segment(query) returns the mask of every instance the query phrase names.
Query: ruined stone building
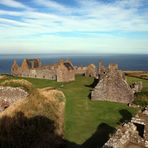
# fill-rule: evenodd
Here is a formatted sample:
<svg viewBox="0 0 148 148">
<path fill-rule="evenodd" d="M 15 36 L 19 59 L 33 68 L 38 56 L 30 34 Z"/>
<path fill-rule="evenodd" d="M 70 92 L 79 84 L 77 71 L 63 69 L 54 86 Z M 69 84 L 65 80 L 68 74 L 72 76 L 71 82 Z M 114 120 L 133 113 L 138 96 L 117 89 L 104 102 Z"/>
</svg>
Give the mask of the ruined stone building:
<svg viewBox="0 0 148 148">
<path fill-rule="evenodd" d="M 99 61 L 98 74 L 98 78 L 101 79 L 102 77 L 102 75 L 103 77 L 106 72 L 106 69 L 103 63 L 103 61 Z"/>
<path fill-rule="evenodd" d="M 75 66 L 75 74 L 80 75 L 91 77 L 92 77 L 96 78 L 97 76 L 97 69 L 95 65 L 94 64 L 90 64 L 84 67 L 85 66 Z"/>
<path fill-rule="evenodd" d="M 101 64 L 101 67 L 99 71 L 99 74 L 101 74 L 101 76 L 98 83 L 94 89 L 91 94 L 91 99 L 94 100 L 103 100 L 115 102 L 127 103 L 127 104 L 132 102 L 134 99 L 135 88 L 131 88 L 128 84 L 125 79 L 124 73 L 120 70 L 118 70 L 118 65 L 116 64 L 109 64 L 108 68 L 104 71 L 104 66 L 103 68 Z"/>
<path fill-rule="evenodd" d="M 57 80 L 59 82 L 65 82 L 74 81 L 75 79 L 75 73 L 74 66 L 73 66 L 71 61 L 67 60 L 68 61 L 64 61 L 62 60 L 57 63 L 53 64 L 45 65 L 41 65 L 41 61 L 38 59 L 24 59 L 21 66 L 19 66 L 15 59 L 12 65 L 11 70 L 12 75 L 17 76 L 27 77 L 36 78 L 40 78 L 52 80 Z"/>
<path fill-rule="evenodd" d="M 83 75 L 84 76 L 86 72 L 87 67 L 81 66 L 76 66 L 74 67 L 75 69 L 75 74 L 78 75 Z"/>
<path fill-rule="evenodd" d="M 85 76 L 94 77 L 96 77 L 96 66 L 93 64 L 89 64 L 86 69 L 86 71 Z"/>
<path fill-rule="evenodd" d="M 65 61 L 60 61 L 58 65 L 57 66 L 57 73 L 56 71 L 57 77 L 57 82 L 63 82 L 74 81 L 75 79 L 75 72 L 74 67 L 71 62 L 72 61 L 67 60 L 69 61 L 63 62 Z"/>
<path fill-rule="evenodd" d="M 147 148 L 148 146 L 148 108 L 147 108 L 142 112 L 138 113 L 135 117 L 133 117 L 131 121 L 122 125 L 122 126 L 118 128 L 114 135 L 113 134 L 107 142 L 106 142 L 102 148 Z"/>
</svg>

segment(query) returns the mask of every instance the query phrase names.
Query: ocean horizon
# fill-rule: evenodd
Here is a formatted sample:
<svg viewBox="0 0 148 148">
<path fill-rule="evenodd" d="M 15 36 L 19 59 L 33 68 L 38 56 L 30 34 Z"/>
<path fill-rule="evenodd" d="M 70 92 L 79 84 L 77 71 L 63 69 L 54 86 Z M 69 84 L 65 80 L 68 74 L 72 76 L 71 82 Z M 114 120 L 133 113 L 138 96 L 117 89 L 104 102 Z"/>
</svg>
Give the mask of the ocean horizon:
<svg viewBox="0 0 148 148">
<path fill-rule="evenodd" d="M 102 60 L 103 61 L 105 66 L 106 66 L 110 63 L 115 63 L 119 65 L 119 69 L 124 70 L 132 70 L 137 71 L 135 70 L 142 71 L 148 71 L 148 54 L 94 54 L 72 54 L 66 53 L 68 54 L 0 54 L 0 73 L 5 73 L 10 74 L 11 72 L 11 66 L 14 59 L 16 59 L 17 62 L 20 66 L 21 64 L 23 59 L 27 58 L 31 59 L 36 58 L 40 58 L 43 65 L 56 63 L 59 59 L 63 58 L 64 59 L 71 59 L 72 62 L 74 66 L 86 66 L 89 64 L 95 64 L 97 67 L 100 60 Z"/>
</svg>

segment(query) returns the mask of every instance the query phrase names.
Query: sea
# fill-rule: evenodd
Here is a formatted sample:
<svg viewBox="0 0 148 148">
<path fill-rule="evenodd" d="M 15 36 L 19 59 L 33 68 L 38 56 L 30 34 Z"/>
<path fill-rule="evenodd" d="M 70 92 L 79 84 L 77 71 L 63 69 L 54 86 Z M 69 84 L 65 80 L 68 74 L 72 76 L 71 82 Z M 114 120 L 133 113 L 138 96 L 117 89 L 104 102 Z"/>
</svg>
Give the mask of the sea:
<svg viewBox="0 0 148 148">
<path fill-rule="evenodd" d="M 110 63 L 116 63 L 119 65 L 119 69 L 124 70 L 144 71 L 148 71 L 148 54 L 0 54 L 0 72 L 1 74 L 4 73 L 10 74 L 11 72 L 11 66 L 14 59 L 16 59 L 18 64 L 21 65 L 23 59 L 26 58 L 32 59 L 35 58 L 40 58 L 43 65 L 56 63 L 58 60 L 63 59 L 71 59 L 73 65 L 80 66 L 86 66 L 91 63 L 95 64 L 97 67 L 100 60 L 102 60 L 103 61 L 105 66 L 106 66 Z"/>
</svg>

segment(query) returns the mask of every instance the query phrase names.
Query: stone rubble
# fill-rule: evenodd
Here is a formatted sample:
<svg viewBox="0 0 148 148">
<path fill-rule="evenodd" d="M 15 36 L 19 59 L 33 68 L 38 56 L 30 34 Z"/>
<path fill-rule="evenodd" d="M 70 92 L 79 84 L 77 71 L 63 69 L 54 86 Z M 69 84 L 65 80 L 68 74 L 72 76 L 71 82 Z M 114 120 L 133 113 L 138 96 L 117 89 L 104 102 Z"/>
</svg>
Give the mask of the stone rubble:
<svg viewBox="0 0 148 148">
<path fill-rule="evenodd" d="M 129 123 L 125 124 L 117 130 L 115 134 L 106 142 L 102 148 L 127 148 L 129 144 L 130 145 L 136 145 L 137 147 L 138 148 L 147 148 L 148 146 L 148 134 L 147 136 L 148 128 L 148 113 L 147 115 L 148 110 L 147 108 L 141 113 L 139 113 L 139 115 L 134 117 Z M 144 133 L 143 137 L 140 136 L 136 124 L 143 125 L 144 127 Z M 130 148 L 132 148 L 131 146 Z"/>
<path fill-rule="evenodd" d="M 0 111 L 2 111 L 6 109 L 8 107 L 13 103 L 20 99 L 23 99 L 27 97 L 28 95 L 28 93 L 24 90 L 18 87 L 12 87 L 4 86 L 0 86 Z"/>
</svg>

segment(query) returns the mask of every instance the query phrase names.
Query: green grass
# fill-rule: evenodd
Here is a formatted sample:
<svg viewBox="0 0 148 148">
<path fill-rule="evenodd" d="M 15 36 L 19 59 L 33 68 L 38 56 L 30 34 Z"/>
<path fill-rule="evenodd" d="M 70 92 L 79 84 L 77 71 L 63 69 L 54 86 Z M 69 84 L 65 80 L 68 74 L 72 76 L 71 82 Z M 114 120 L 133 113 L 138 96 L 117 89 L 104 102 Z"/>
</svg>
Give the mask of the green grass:
<svg viewBox="0 0 148 148">
<path fill-rule="evenodd" d="M 148 80 L 144 79 L 137 78 L 133 77 L 127 77 L 127 80 L 129 84 L 133 83 L 134 82 L 142 81 L 144 87 L 143 88 L 142 92 L 136 94 L 135 97 L 134 103 L 138 105 L 144 106 L 142 107 L 148 106 Z"/>
<path fill-rule="evenodd" d="M 104 139 L 108 136 L 107 134 L 111 133 L 111 129 L 113 129 L 119 125 L 119 124 L 125 120 L 128 120 L 133 115 L 137 112 L 137 110 L 129 107 L 125 104 L 100 101 L 92 101 L 89 99 L 89 95 L 92 89 L 93 88 L 89 87 L 93 82 L 93 78 L 85 77 L 81 76 L 77 76 L 76 81 L 67 83 L 59 83 L 55 81 L 45 80 L 41 79 L 25 78 L 27 80 L 31 82 L 35 88 L 52 87 L 63 91 L 66 97 L 65 120 L 65 139 L 70 142 L 69 143 L 67 147 L 71 148 L 76 144 L 82 145 L 82 143 L 85 147 L 91 147 L 95 148 L 96 147 L 96 143 L 97 141 L 97 145 L 102 144 Z M 143 81 L 144 87 L 142 94 L 143 93 L 148 95 L 148 80 L 143 80 L 136 78 L 127 77 L 127 79 L 129 83 L 137 81 Z M 108 131 L 108 133 L 104 132 Z M 96 139 L 95 141 L 93 140 Z"/>
</svg>

